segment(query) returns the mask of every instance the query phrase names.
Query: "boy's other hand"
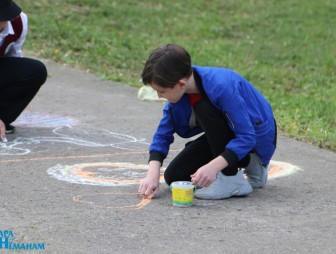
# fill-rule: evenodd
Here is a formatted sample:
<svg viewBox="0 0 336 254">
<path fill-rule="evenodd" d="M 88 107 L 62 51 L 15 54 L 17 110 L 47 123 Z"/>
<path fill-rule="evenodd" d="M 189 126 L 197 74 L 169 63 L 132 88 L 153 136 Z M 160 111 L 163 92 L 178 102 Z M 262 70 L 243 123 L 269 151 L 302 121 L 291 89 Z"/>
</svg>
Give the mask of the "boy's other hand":
<svg viewBox="0 0 336 254">
<path fill-rule="evenodd" d="M 191 176 L 191 180 L 193 185 L 197 185 L 199 187 L 207 187 L 216 179 L 217 171 L 210 167 L 209 167 L 208 163 L 200 168 L 192 175 Z"/>
<path fill-rule="evenodd" d="M 216 179 L 216 175 L 223 169 L 227 167 L 229 165 L 227 161 L 225 160 L 223 156 L 220 155 L 208 163 L 201 167 L 192 175 L 191 176 L 191 180 L 194 186 L 195 185 L 196 185 L 200 187 L 207 187 Z"/>
<path fill-rule="evenodd" d="M 4 123 L 0 118 L 0 135 L 1 139 L 3 142 L 7 142 L 6 135 L 6 128 Z"/>
</svg>

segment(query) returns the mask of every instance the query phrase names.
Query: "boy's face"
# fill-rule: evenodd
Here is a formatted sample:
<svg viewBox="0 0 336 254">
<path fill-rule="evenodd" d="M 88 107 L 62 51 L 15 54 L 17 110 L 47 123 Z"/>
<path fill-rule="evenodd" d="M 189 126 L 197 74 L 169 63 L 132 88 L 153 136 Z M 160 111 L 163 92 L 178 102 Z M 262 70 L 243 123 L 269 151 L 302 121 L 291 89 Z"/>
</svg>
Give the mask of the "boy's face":
<svg viewBox="0 0 336 254">
<path fill-rule="evenodd" d="M 184 94 L 186 90 L 186 84 L 183 82 L 179 81 L 173 88 L 168 88 L 162 87 L 154 83 L 151 83 L 151 87 L 156 91 L 159 98 L 164 98 L 168 100 L 169 102 L 174 103 L 178 102 Z"/>
</svg>

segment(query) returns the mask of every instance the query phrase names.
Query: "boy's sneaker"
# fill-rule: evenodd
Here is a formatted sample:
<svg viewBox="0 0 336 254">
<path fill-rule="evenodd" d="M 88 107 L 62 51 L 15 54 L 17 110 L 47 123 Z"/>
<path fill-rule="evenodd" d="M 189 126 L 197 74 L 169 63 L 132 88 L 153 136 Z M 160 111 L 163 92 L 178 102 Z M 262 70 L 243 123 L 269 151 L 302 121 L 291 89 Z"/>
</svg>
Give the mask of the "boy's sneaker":
<svg viewBox="0 0 336 254">
<path fill-rule="evenodd" d="M 256 153 L 251 153 L 250 156 L 250 162 L 246 168 L 245 166 L 245 171 L 244 171 L 250 184 L 253 188 L 262 188 L 266 184 L 268 176 L 267 167 L 265 167 L 260 159 Z"/>
<path fill-rule="evenodd" d="M 15 131 L 15 127 L 11 125 L 6 125 L 6 132 L 4 133 L 9 134 L 16 132 Z"/>
<path fill-rule="evenodd" d="M 205 187 L 196 190 L 194 196 L 199 199 L 216 200 L 221 199 L 225 199 L 234 196 L 242 196 L 251 193 L 253 190 L 251 186 L 248 182 L 244 177 L 243 173 L 240 169 L 235 176 L 226 176 L 219 172 L 216 177 L 213 183 L 209 187 Z"/>
</svg>

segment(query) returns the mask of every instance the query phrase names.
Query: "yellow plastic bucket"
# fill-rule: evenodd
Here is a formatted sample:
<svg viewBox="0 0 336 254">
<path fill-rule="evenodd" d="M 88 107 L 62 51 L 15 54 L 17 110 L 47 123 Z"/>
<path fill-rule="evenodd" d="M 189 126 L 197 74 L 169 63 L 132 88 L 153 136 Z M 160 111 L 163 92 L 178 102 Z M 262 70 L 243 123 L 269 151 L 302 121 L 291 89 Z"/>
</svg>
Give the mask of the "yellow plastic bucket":
<svg viewBox="0 0 336 254">
<path fill-rule="evenodd" d="M 170 187 L 172 192 L 172 202 L 173 206 L 184 207 L 189 207 L 193 205 L 193 199 L 195 187 L 191 182 L 187 181 L 179 181 L 171 183 Z"/>
</svg>

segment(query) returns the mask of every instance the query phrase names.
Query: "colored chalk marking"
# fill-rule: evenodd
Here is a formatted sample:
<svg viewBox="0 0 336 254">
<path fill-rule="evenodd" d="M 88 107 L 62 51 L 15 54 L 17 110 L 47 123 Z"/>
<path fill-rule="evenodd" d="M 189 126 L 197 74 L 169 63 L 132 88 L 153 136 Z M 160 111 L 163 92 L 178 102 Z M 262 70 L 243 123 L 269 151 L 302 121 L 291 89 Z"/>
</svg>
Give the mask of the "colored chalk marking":
<svg viewBox="0 0 336 254">
<path fill-rule="evenodd" d="M 118 192 L 108 192 L 110 193 L 105 193 L 91 194 L 81 195 L 73 197 L 73 201 L 90 205 L 97 207 L 111 209 L 140 209 L 149 204 L 152 198 L 151 196 L 147 197 L 142 196 L 139 201 L 138 203 L 129 205 L 117 205 L 113 203 L 118 203 L 118 198 L 123 198 L 127 197 L 128 200 L 133 198 L 132 197 L 140 198 L 138 197 L 140 196 L 136 193 Z M 99 201 L 95 200 L 96 199 L 102 198 L 102 196 L 108 196 L 107 198 L 111 201 L 107 202 L 113 204 L 99 204 Z"/>
<path fill-rule="evenodd" d="M 149 145 L 144 139 L 138 139 L 132 136 L 101 129 L 94 129 L 87 127 L 59 126 L 52 130 L 52 135 L 48 134 L 47 136 L 25 137 L 16 137 L 15 139 L 5 143 L 0 142 L 0 155 L 26 155 L 32 153 L 35 146 L 44 143 L 61 143 L 70 145 L 94 148 L 112 148 L 129 151 L 136 151 L 147 150 Z M 104 136 L 103 140 L 100 138 Z M 96 140 L 101 140 L 100 142 Z"/>
<path fill-rule="evenodd" d="M 284 162 L 276 161 L 271 160 L 271 161 L 268 167 L 268 179 L 272 179 L 282 177 L 288 176 L 293 174 L 299 171 L 303 171 L 303 170 L 296 166 L 292 164 Z"/>
<path fill-rule="evenodd" d="M 53 128 L 51 135 L 25 138 L 26 137 L 19 137 L 6 143 L 0 142 L 0 155 L 26 155 L 33 152 L 34 146 L 43 142 L 60 143 L 93 148 L 100 147 L 112 148 L 124 151 L 125 152 L 119 152 L 100 154 L 78 155 L 47 157 L 36 157 L 17 159 L 13 159 L 7 158 L 0 161 L 0 163 L 18 163 L 26 161 L 36 161 L 80 159 L 103 158 L 139 154 L 147 154 L 149 143 L 146 143 L 144 139 L 138 139 L 132 136 L 101 129 L 101 130 L 87 128 L 77 127 L 78 121 L 71 118 L 33 112 L 24 112 L 16 121 L 14 125 L 27 128 Z M 148 169 L 148 165 L 120 162 L 108 163 L 110 162 L 92 162 L 69 165 L 63 165 L 59 164 L 47 170 L 48 174 L 56 179 L 72 183 L 79 184 L 106 186 L 123 186 L 139 184 L 140 180 L 144 178 Z M 140 198 L 136 193 L 130 193 L 113 192 L 109 193 L 90 194 L 73 197 L 73 201 L 104 208 L 125 209 L 139 209 L 144 207 L 151 201 L 151 197 L 142 197 L 132 205 L 114 205 L 104 203 L 100 204 L 96 199 L 104 196 L 113 201 L 118 195 L 123 201 L 125 196 Z M 288 163 L 276 161 L 271 161 L 268 168 L 270 180 L 275 178 L 288 176 L 302 170 L 296 166 Z M 97 142 L 103 135 L 105 140 Z M 164 182 L 162 175 L 159 181 Z M 161 176 L 165 169 L 162 168 Z M 172 150 L 171 151 L 177 152 L 180 150 Z"/>
<path fill-rule="evenodd" d="M 107 162 L 98 162 L 96 163 L 83 163 L 71 165 L 61 165 L 59 164 L 54 167 L 48 169 L 48 174 L 56 179 L 73 183 L 80 184 L 106 186 L 123 186 L 139 184 L 140 180 L 145 177 L 149 165 L 120 162 L 111 163 Z M 135 202 L 135 204 L 122 204 L 118 205 L 114 203 L 123 202 L 134 202 L 132 196 L 140 198 L 137 193 L 119 192 L 110 192 L 108 193 L 102 193 L 81 195 L 73 197 L 73 201 L 97 207 L 111 209 L 139 209 L 144 207 L 151 201 L 151 197 L 145 197 L 141 196 L 140 200 Z M 271 161 L 271 162 L 268 168 L 269 172 L 269 180 L 280 177 L 288 176 L 302 170 L 298 167 L 289 163 L 276 161 Z M 162 175 L 165 169 L 162 168 L 160 182 L 164 182 Z M 101 200 L 104 196 L 105 200 Z"/>
<path fill-rule="evenodd" d="M 107 162 L 99 162 L 97 163 L 85 163 L 70 165 L 61 165 L 59 164 L 47 170 L 48 174 L 56 179 L 66 181 L 71 183 L 80 184 L 92 185 L 109 186 L 125 186 L 133 184 L 139 184 L 140 180 L 146 176 L 148 165 L 128 163 L 118 162 L 111 163 Z M 161 177 L 161 181 L 163 181 L 162 176 Z M 163 168 L 162 171 L 163 172 L 165 168 Z"/>
<path fill-rule="evenodd" d="M 71 165 L 63 165 L 59 164 L 48 169 L 47 171 L 49 175 L 59 180 L 77 184 L 95 185 L 106 186 L 125 186 L 135 184 L 139 184 L 140 180 L 146 176 L 148 165 L 120 162 L 97 162 L 95 163 L 83 163 Z M 275 161 L 271 161 L 269 168 L 269 179 L 287 176 L 302 170 L 296 166 L 289 163 Z M 164 173 L 165 168 L 161 168 L 161 175 Z M 161 182 L 164 182 L 162 175 L 161 177 Z"/>
<path fill-rule="evenodd" d="M 51 128 L 63 126 L 74 126 L 80 123 L 76 120 L 72 118 L 68 117 L 64 117 L 55 115 L 36 112 L 34 112 L 24 111 L 13 124 L 17 126 L 28 128 Z"/>
</svg>

